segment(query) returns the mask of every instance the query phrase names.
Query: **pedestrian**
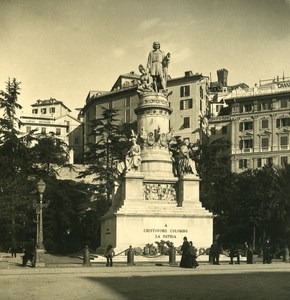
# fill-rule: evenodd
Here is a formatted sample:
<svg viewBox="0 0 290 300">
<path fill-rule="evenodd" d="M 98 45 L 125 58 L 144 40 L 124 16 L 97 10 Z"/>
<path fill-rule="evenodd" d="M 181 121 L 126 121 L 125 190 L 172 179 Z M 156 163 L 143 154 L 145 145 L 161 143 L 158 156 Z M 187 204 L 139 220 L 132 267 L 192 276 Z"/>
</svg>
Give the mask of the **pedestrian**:
<svg viewBox="0 0 290 300">
<path fill-rule="evenodd" d="M 264 263 L 270 264 L 272 262 L 271 251 L 270 240 L 268 237 L 265 242 L 263 246 L 263 264 L 266 264 Z"/>
<path fill-rule="evenodd" d="M 231 244 L 230 247 L 230 254 L 229 252 L 230 259 L 230 263 L 228 264 L 233 264 L 233 260 L 236 256 L 237 260 L 236 264 L 240 264 L 240 255 L 238 249 L 235 245 Z"/>
<path fill-rule="evenodd" d="M 12 245 L 9 250 L 8 252 L 12 253 L 11 254 L 11 256 L 12 258 L 17 256 L 17 248 L 15 243 L 12 243 Z"/>
<path fill-rule="evenodd" d="M 191 263 L 189 251 L 190 245 L 186 237 L 183 238 L 183 243 L 181 247 L 182 256 L 181 259 L 180 263 L 180 267 L 185 268 L 192 268 Z"/>
<path fill-rule="evenodd" d="M 115 256 L 115 252 L 113 247 L 112 245 L 108 245 L 108 246 L 105 252 L 105 256 L 107 260 L 106 266 L 109 267 L 109 266 L 112 267 L 113 265 L 113 257 Z"/>
<path fill-rule="evenodd" d="M 217 241 L 213 241 L 215 242 L 211 245 L 210 250 L 210 257 L 212 258 L 213 264 L 217 265 L 221 264 L 219 263 L 220 249 L 220 248 Z"/>
<path fill-rule="evenodd" d="M 195 268 L 199 266 L 199 265 L 196 259 L 197 257 L 197 249 L 193 246 L 193 242 L 191 241 L 188 243 L 190 244 L 189 248 L 189 252 L 191 265 L 194 269 Z"/>
<path fill-rule="evenodd" d="M 249 246 L 247 250 L 246 256 L 247 260 L 247 264 L 253 264 L 253 250 L 252 246 Z"/>
<path fill-rule="evenodd" d="M 22 266 L 24 267 L 26 266 L 28 261 L 30 261 L 32 267 L 35 267 L 35 246 L 33 242 L 30 242 L 26 244 L 24 251 L 24 256 L 22 258 Z"/>
<path fill-rule="evenodd" d="M 243 247 L 243 256 L 247 256 L 247 251 L 249 247 L 249 246 L 246 240 Z"/>
</svg>

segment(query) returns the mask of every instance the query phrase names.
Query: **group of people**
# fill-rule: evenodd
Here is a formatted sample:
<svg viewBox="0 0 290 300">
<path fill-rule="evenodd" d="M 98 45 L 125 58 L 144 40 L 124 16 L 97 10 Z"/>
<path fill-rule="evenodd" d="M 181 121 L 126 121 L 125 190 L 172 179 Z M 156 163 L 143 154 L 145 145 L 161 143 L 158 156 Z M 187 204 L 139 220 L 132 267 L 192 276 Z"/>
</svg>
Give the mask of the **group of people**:
<svg viewBox="0 0 290 300">
<path fill-rule="evenodd" d="M 217 241 L 213 241 L 215 242 L 211 245 L 209 254 L 210 260 L 214 264 L 219 265 L 219 257 L 222 252 L 223 252 L 220 245 L 219 245 Z M 236 257 L 236 264 L 240 264 L 240 258 L 241 254 L 237 246 L 233 244 L 230 244 L 229 252 L 228 255 L 230 259 L 229 265 L 230 264 L 234 264 L 234 260 Z M 243 251 L 243 255 L 246 256 L 246 260 L 247 264 L 253 264 L 253 248 L 246 243 L 248 242 L 245 242 Z"/>
<path fill-rule="evenodd" d="M 197 259 L 197 250 L 193 245 L 192 241 L 188 241 L 186 236 L 183 239 L 183 243 L 181 247 L 182 256 L 181 259 L 180 263 L 180 267 L 185 268 L 195 268 L 199 266 L 199 265 L 196 259 Z"/>
</svg>

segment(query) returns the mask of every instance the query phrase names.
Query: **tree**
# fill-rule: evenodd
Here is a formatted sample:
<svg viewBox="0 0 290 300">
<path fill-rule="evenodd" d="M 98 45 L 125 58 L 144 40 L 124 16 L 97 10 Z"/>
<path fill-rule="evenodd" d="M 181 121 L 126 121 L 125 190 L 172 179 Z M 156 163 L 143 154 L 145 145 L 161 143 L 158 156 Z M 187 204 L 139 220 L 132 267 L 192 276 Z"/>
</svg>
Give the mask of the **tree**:
<svg viewBox="0 0 290 300">
<path fill-rule="evenodd" d="M 68 166 L 68 146 L 63 140 L 59 138 L 52 132 L 48 134 L 40 134 L 36 135 L 36 143 L 32 148 L 32 152 L 34 156 L 34 163 L 35 173 L 38 173 L 38 177 L 43 178 L 50 176 L 55 176 L 57 173 L 57 169 L 64 166 Z"/>
<path fill-rule="evenodd" d="M 96 197 L 99 199 L 106 198 L 108 205 L 111 205 L 112 197 L 114 190 L 114 183 L 117 179 L 116 168 L 116 163 L 123 160 L 126 152 L 124 150 L 128 149 L 129 145 L 128 139 L 124 133 L 124 129 L 128 130 L 128 126 L 121 125 L 117 118 L 118 111 L 114 109 L 110 109 L 102 108 L 103 110 L 100 118 L 96 119 L 91 122 L 92 132 L 95 142 L 88 145 L 88 150 L 86 153 L 85 162 L 89 164 L 88 168 L 80 174 L 81 178 L 89 175 L 94 177 L 93 179 L 96 185 Z"/>
<path fill-rule="evenodd" d="M 31 150 L 27 145 L 32 138 L 30 135 L 22 135 L 19 130 L 20 122 L 16 115 L 16 111 L 22 107 L 18 103 L 18 96 L 20 93 L 20 83 L 15 79 L 9 80 L 6 84 L 6 92 L 1 91 L 0 104 L 0 108 L 3 112 L 3 117 L 0 118 L 0 166 L 1 170 L 0 179 L 0 212 L 1 223 L 0 234 L 2 243 L 10 243 L 15 244 L 17 240 L 25 238 L 25 228 L 31 219 L 28 212 L 26 215 L 29 205 L 31 193 L 33 192 L 31 182 L 28 180 L 33 172 Z"/>
<path fill-rule="evenodd" d="M 286 163 L 283 167 L 274 169 L 273 192 L 272 202 L 271 205 L 271 209 L 274 210 L 275 216 L 277 219 L 277 223 L 280 224 L 280 233 L 282 239 L 287 239 L 290 243 L 290 184 L 289 186 L 290 178 L 290 165 Z"/>
<path fill-rule="evenodd" d="M 97 236 L 90 233 L 90 228 L 86 228 L 83 224 L 86 222 L 88 211 L 91 211 L 93 191 L 92 185 L 81 182 L 77 182 L 68 180 L 58 180 L 52 176 L 49 176 L 46 181 L 47 187 L 45 192 L 44 199 L 50 205 L 45 209 L 44 226 L 44 244 L 47 251 L 62 254 L 71 254 L 79 251 L 87 244 L 92 245 Z"/>
</svg>

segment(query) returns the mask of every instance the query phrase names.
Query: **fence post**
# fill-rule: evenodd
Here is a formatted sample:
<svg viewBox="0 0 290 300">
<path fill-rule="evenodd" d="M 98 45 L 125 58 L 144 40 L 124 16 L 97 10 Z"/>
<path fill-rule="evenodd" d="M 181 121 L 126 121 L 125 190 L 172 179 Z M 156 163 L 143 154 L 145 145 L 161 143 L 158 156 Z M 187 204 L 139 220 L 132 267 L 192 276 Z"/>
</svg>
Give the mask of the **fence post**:
<svg viewBox="0 0 290 300">
<path fill-rule="evenodd" d="M 92 266 L 91 265 L 90 258 L 90 251 L 88 246 L 86 244 L 85 250 L 84 248 L 83 259 L 83 266 L 88 267 Z"/>
<path fill-rule="evenodd" d="M 130 244 L 127 254 L 127 265 L 134 265 L 134 250 L 133 250 L 131 245 Z"/>
<path fill-rule="evenodd" d="M 176 251 L 175 247 L 170 247 L 169 258 L 169 264 L 172 265 L 176 264 Z"/>
</svg>

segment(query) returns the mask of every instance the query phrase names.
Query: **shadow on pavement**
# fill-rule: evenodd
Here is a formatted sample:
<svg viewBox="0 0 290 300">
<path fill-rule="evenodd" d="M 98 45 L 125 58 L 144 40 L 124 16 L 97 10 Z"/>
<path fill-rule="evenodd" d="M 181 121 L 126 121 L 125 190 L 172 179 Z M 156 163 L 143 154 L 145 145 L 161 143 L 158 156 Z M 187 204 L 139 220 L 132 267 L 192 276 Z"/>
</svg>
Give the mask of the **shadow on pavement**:
<svg viewBox="0 0 290 300">
<path fill-rule="evenodd" d="M 151 299 L 183 299 L 248 299 L 290 299 L 290 269 L 289 272 L 265 272 L 234 274 L 216 274 L 212 275 L 190 274 L 183 275 L 145 276 L 111 277 L 106 278 L 94 276 L 86 276 L 85 278 L 90 281 L 104 286 L 104 294 L 98 296 L 106 297 L 106 291 L 111 290 L 118 294 L 122 299 L 134 300 Z"/>
</svg>

